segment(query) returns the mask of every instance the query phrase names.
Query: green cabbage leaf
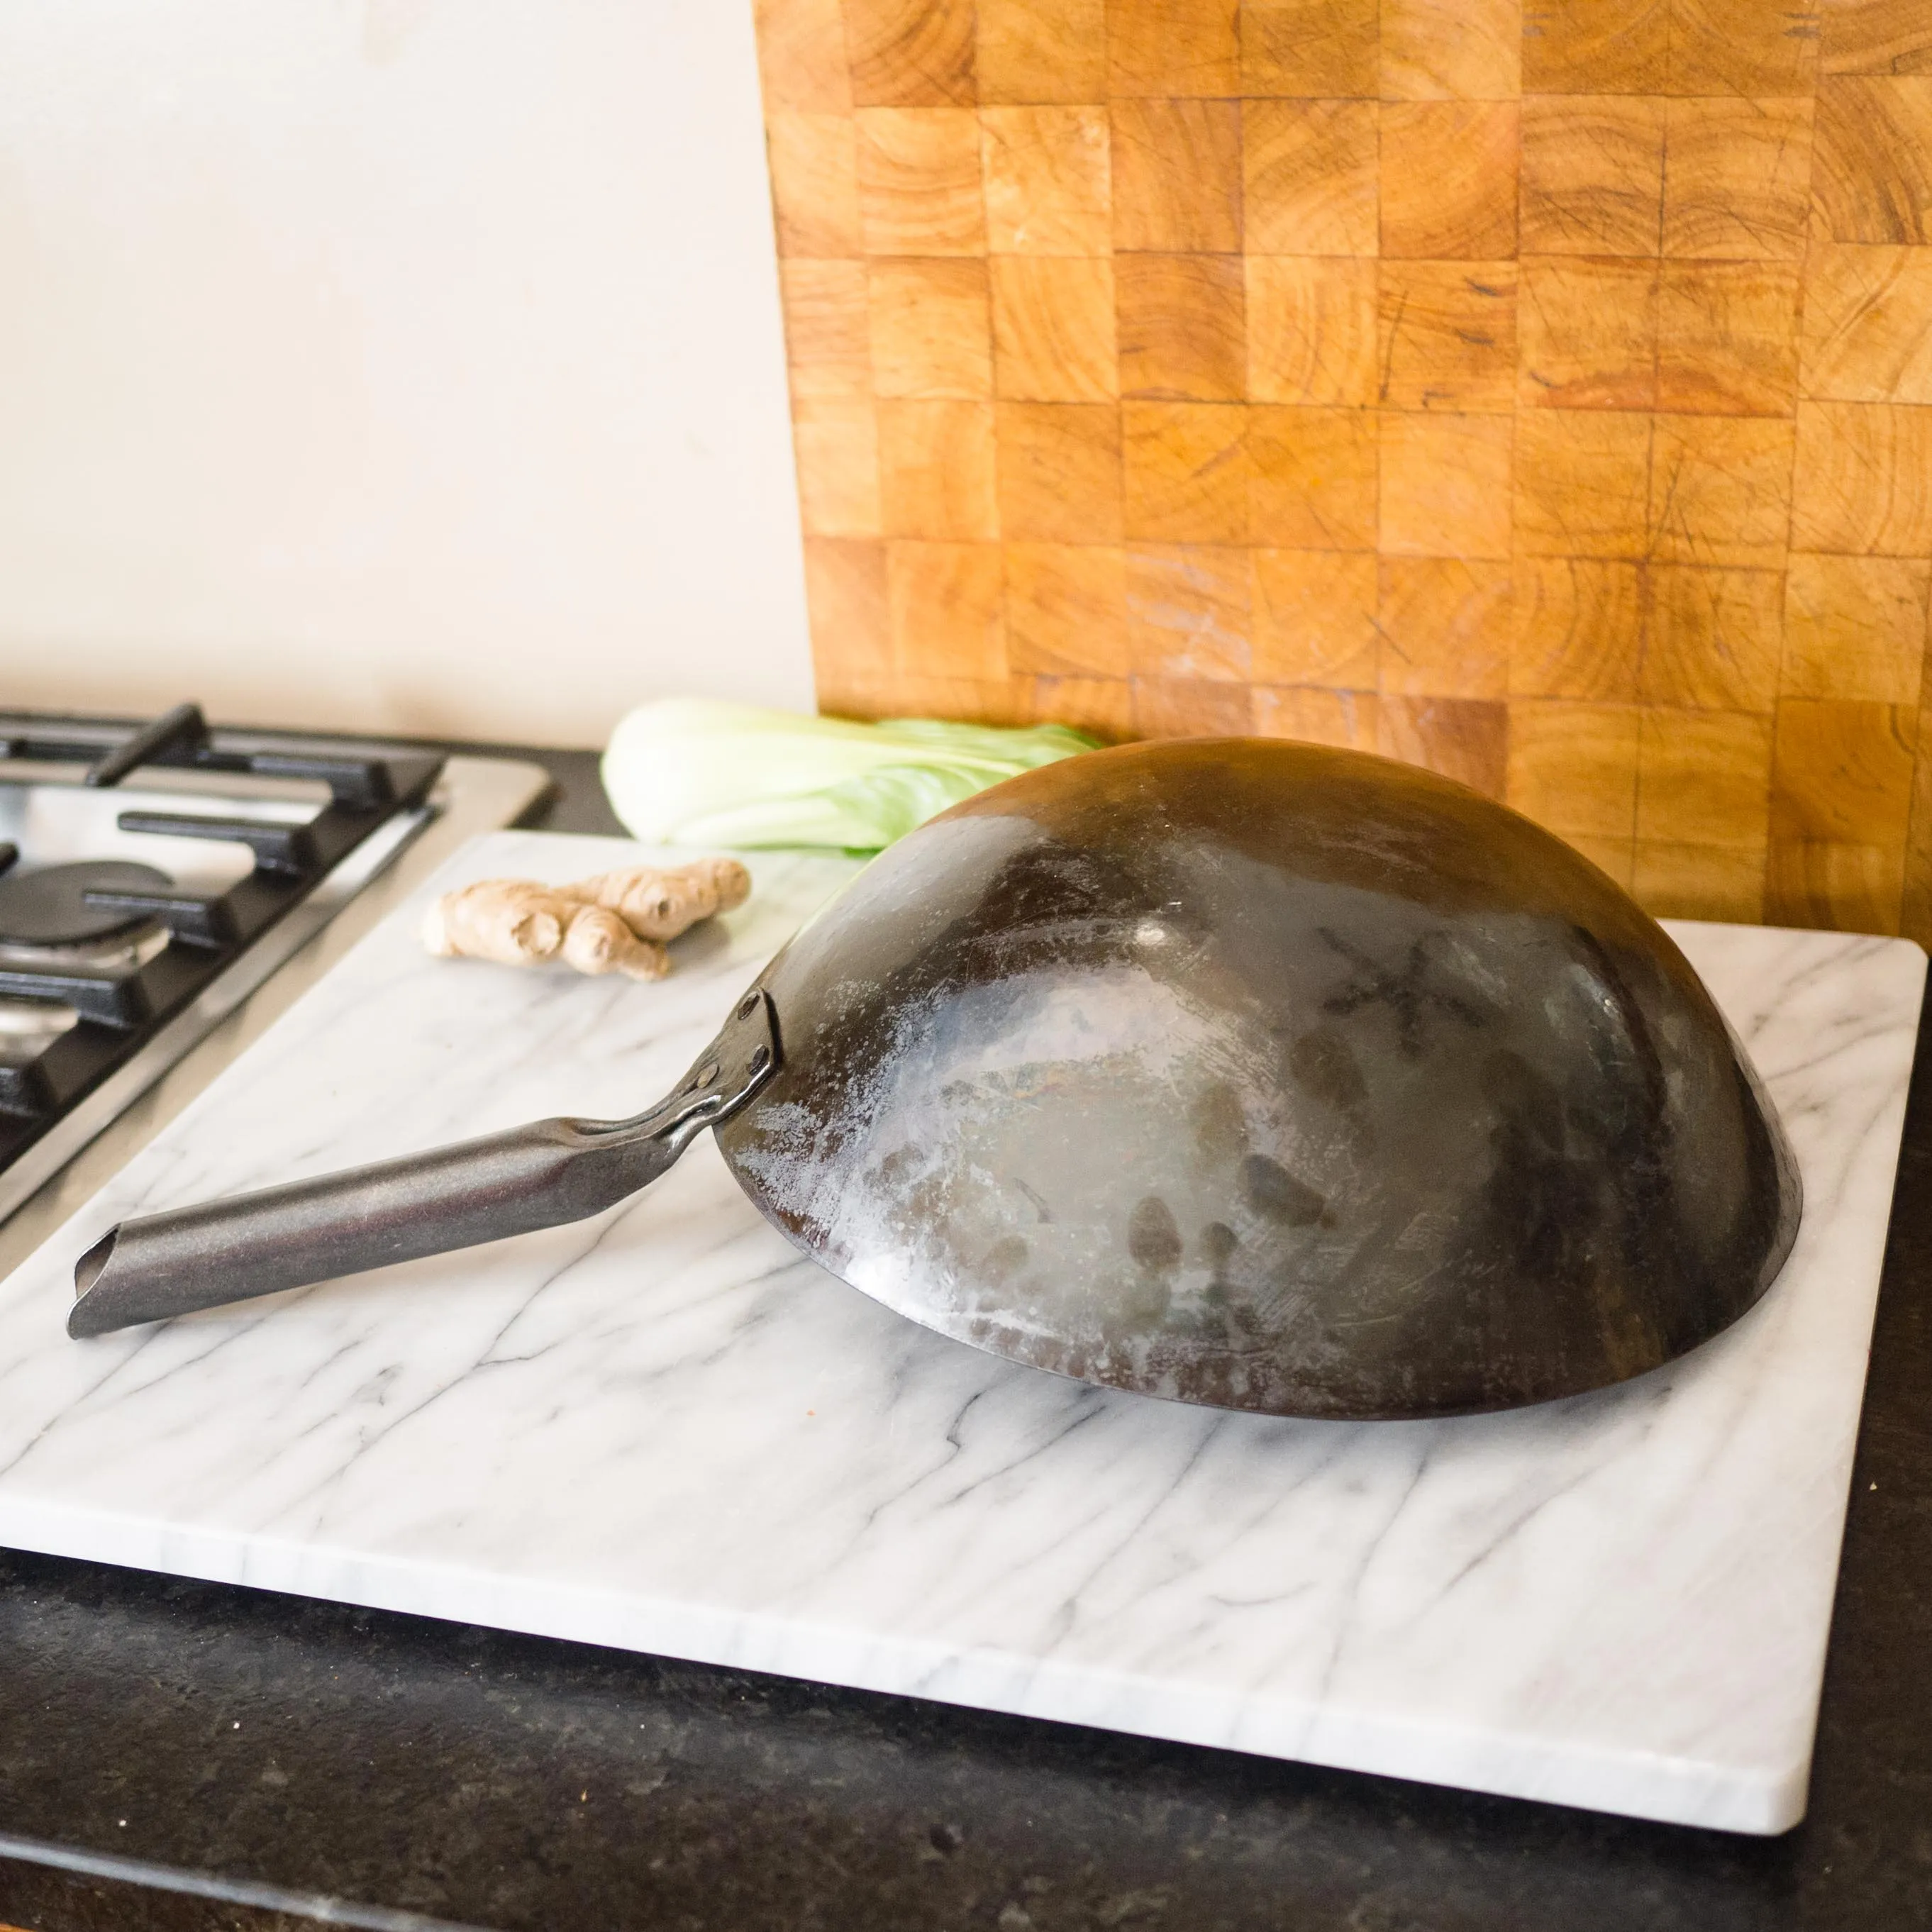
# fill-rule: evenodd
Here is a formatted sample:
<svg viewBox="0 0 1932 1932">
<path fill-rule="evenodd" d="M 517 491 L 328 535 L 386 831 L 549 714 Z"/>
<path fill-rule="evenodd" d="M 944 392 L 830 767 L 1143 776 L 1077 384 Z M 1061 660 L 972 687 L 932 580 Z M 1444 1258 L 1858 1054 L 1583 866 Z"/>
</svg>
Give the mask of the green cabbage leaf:
<svg viewBox="0 0 1932 1932">
<path fill-rule="evenodd" d="M 634 710 L 618 723 L 602 760 L 602 778 L 617 818 L 634 836 L 646 842 L 748 848 L 808 846 L 867 854 L 882 849 L 944 808 L 1013 775 L 1099 746 L 1101 741 L 1066 726 L 998 728 L 926 719 L 892 719 L 874 724 L 803 715 L 718 700 L 686 698 L 659 700 Z"/>
</svg>

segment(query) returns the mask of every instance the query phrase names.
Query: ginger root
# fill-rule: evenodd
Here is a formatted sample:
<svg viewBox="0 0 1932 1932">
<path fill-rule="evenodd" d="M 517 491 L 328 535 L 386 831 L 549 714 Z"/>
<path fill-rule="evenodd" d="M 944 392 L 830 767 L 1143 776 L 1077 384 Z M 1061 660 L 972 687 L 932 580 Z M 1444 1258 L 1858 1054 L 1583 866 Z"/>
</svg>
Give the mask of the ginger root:
<svg viewBox="0 0 1932 1932">
<path fill-rule="evenodd" d="M 669 957 L 662 944 L 638 938 L 614 912 L 528 880 L 484 880 L 446 896 L 432 905 L 425 916 L 422 936 L 428 950 L 441 956 L 478 958 L 510 964 L 532 964 L 559 958 L 580 972 L 595 975 L 616 970 L 640 980 L 661 978 L 669 970 Z"/>
<path fill-rule="evenodd" d="M 661 940 L 677 937 L 698 921 L 718 912 L 733 910 L 748 898 L 752 881 L 747 868 L 736 860 L 714 856 L 669 871 L 641 866 L 613 872 L 579 881 L 561 889 L 569 896 L 588 900 L 616 913 L 638 938 Z"/>
<path fill-rule="evenodd" d="M 742 904 L 750 890 L 749 874 L 736 860 L 715 857 L 676 868 L 632 868 L 555 887 L 526 880 L 485 880 L 445 896 L 428 908 L 422 931 L 425 946 L 438 956 L 478 958 L 515 965 L 559 958 L 581 973 L 594 975 L 616 971 L 638 980 L 661 979 L 670 968 L 664 944 L 706 916 Z"/>
</svg>

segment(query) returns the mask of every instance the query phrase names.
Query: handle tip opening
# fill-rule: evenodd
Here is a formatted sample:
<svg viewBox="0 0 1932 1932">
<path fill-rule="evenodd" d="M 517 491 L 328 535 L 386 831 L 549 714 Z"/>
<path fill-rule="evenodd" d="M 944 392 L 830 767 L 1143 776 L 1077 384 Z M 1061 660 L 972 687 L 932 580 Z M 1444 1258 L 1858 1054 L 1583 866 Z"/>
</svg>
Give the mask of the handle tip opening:
<svg viewBox="0 0 1932 1932">
<path fill-rule="evenodd" d="M 118 1223 L 77 1259 L 74 1272 L 77 1298 L 69 1314 L 66 1328 L 71 1339 L 83 1339 L 106 1333 L 127 1324 L 127 1319 L 117 1315 L 107 1297 L 96 1294 L 94 1292 L 113 1255 L 122 1229 Z"/>
</svg>

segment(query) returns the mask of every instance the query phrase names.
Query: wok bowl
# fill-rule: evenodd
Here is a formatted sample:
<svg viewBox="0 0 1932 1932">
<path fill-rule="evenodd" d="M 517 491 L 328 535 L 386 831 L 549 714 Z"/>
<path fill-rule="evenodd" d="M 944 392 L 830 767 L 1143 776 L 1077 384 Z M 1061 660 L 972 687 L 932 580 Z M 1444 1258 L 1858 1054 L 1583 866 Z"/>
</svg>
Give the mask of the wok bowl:
<svg viewBox="0 0 1932 1932">
<path fill-rule="evenodd" d="M 1042 768 L 956 806 L 886 851 L 776 958 L 764 976 L 785 1042 L 778 1072 L 717 1135 L 740 1184 L 785 1234 L 850 1284 L 944 1334 L 1058 1374 L 1179 1400 L 1291 1416 L 1412 1418 L 1501 1408 L 1574 1394 L 1654 1369 L 1724 1329 L 1764 1293 L 1795 1239 L 1802 1195 L 1789 1144 L 1748 1057 L 1678 949 L 1608 876 L 1532 822 L 1452 782 L 1388 760 L 1276 740 L 1238 740 L 1136 745 Z"/>
</svg>

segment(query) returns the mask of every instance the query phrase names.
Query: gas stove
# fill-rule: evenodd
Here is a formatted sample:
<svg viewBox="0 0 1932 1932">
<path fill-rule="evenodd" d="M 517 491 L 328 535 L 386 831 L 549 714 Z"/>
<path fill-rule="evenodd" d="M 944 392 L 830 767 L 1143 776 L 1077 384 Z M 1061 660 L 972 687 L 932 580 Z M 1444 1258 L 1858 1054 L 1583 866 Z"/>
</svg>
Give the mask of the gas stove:
<svg viewBox="0 0 1932 1932">
<path fill-rule="evenodd" d="M 512 824 L 544 794 L 548 779 L 538 766 L 513 760 L 447 755 L 425 748 L 296 734 L 211 728 L 197 706 L 186 703 L 148 723 L 0 714 L 0 1264 L 74 1197 L 67 1180 L 86 1148 L 84 1186 L 113 1171 L 411 884 L 469 836 Z"/>
</svg>

